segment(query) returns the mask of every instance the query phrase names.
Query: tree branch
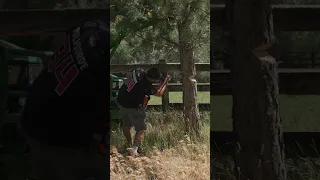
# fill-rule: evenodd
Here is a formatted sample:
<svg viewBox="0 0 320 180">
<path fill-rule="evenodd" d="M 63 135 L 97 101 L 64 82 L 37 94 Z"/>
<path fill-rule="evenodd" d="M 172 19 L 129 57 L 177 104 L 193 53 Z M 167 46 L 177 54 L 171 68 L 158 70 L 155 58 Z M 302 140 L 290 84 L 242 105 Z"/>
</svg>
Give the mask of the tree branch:
<svg viewBox="0 0 320 180">
<path fill-rule="evenodd" d="M 110 49 L 112 49 L 110 55 L 110 62 L 112 58 L 120 44 L 122 40 L 126 38 L 128 35 L 137 33 L 137 32 L 142 30 L 148 27 L 153 26 L 161 22 L 162 19 L 156 18 L 151 18 L 146 21 L 145 24 L 143 24 L 139 26 L 133 27 L 135 28 L 130 28 L 129 32 L 122 32 L 118 34 L 118 37 L 111 46 Z M 127 28 L 126 28 L 127 30 L 129 29 Z"/>
<path fill-rule="evenodd" d="M 160 35 L 161 38 L 169 43 L 175 45 L 173 46 L 179 47 L 179 43 L 174 41 L 168 37 L 168 38 L 164 36 L 161 34 Z"/>
</svg>

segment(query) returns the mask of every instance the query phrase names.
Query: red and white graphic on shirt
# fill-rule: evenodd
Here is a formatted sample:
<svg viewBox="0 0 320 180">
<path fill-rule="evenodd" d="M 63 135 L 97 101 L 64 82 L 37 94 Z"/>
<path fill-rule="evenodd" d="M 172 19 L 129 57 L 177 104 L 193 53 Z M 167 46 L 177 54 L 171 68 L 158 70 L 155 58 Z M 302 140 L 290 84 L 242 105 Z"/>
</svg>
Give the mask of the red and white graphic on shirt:
<svg viewBox="0 0 320 180">
<path fill-rule="evenodd" d="M 73 57 L 72 54 L 70 43 L 70 36 L 69 34 L 62 37 L 65 41 L 65 44 L 59 47 L 56 51 L 54 55 L 53 60 L 48 65 L 48 71 L 50 72 L 54 71 L 53 72 L 57 80 L 58 84 L 55 89 L 56 93 L 60 96 L 65 92 L 70 85 L 78 75 L 79 71 L 76 65 Z"/>
<path fill-rule="evenodd" d="M 127 87 L 127 92 L 130 92 L 133 88 L 140 80 L 140 75 L 141 77 L 140 73 L 144 71 L 141 69 L 136 69 L 136 70 L 129 72 L 126 73 L 126 77 L 127 79 L 125 83 L 126 83 Z"/>
</svg>

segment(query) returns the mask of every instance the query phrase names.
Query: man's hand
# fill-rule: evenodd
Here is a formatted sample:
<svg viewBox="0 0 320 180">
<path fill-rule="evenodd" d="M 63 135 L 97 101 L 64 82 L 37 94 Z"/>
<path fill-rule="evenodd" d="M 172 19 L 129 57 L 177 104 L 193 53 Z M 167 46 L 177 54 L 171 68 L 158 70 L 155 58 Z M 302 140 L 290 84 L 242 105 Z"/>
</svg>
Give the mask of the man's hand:
<svg viewBox="0 0 320 180">
<path fill-rule="evenodd" d="M 154 96 L 158 96 L 158 97 L 162 96 L 165 90 L 168 83 L 172 78 L 170 75 L 167 75 L 166 77 L 162 82 L 159 88 L 155 94 L 154 95 Z"/>
<path fill-rule="evenodd" d="M 167 83 L 173 78 L 171 77 L 173 76 L 167 75 L 164 81 Z"/>
</svg>

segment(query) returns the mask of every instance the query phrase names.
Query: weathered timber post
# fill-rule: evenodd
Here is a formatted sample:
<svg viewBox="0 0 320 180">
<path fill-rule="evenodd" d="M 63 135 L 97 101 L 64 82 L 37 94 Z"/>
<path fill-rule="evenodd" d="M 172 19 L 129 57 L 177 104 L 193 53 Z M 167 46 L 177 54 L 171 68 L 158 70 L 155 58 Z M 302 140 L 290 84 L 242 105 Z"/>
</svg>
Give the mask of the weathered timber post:
<svg viewBox="0 0 320 180">
<path fill-rule="evenodd" d="M 311 54 L 312 68 L 315 68 L 315 63 L 316 65 L 315 58 L 315 52 L 313 48 L 311 53 L 313 54 Z"/>
<path fill-rule="evenodd" d="M 169 94 L 168 87 L 167 87 L 162 97 L 162 108 L 163 112 L 167 112 L 169 108 Z M 166 60 L 162 59 L 160 60 L 159 61 L 159 66 L 161 71 L 164 76 L 167 76 L 168 75 L 168 71 L 166 67 Z"/>
<path fill-rule="evenodd" d="M 6 55 L 7 53 L 5 48 L 1 47 L 0 48 L 0 129 L 6 118 L 7 116 L 7 112 L 8 86 L 8 63 Z"/>
<path fill-rule="evenodd" d="M 233 111 L 234 131 L 237 138 L 235 160 L 235 175 L 237 180 L 286 180 L 284 146 L 282 124 L 280 117 L 279 102 L 279 95 L 277 63 L 273 57 L 267 51 L 273 46 L 275 39 L 273 28 L 273 21 L 270 0 L 230 0 L 227 4 L 228 14 L 230 26 L 229 28 L 232 39 L 229 44 L 234 51 L 232 61 L 233 103 Z"/>
</svg>

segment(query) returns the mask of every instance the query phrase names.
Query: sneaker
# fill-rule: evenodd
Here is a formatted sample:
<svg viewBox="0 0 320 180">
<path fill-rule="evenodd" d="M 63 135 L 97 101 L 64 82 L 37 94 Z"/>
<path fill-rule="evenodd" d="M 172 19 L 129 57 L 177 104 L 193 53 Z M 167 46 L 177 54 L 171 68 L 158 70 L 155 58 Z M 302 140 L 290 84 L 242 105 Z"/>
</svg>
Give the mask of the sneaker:
<svg viewBox="0 0 320 180">
<path fill-rule="evenodd" d="M 128 152 L 127 156 L 129 156 L 138 157 L 139 155 L 137 151 L 132 148 L 127 148 Z"/>
<path fill-rule="evenodd" d="M 131 151 L 130 154 L 130 156 L 137 157 L 139 156 L 139 153 L 135 151 Z"/>
</svg>

